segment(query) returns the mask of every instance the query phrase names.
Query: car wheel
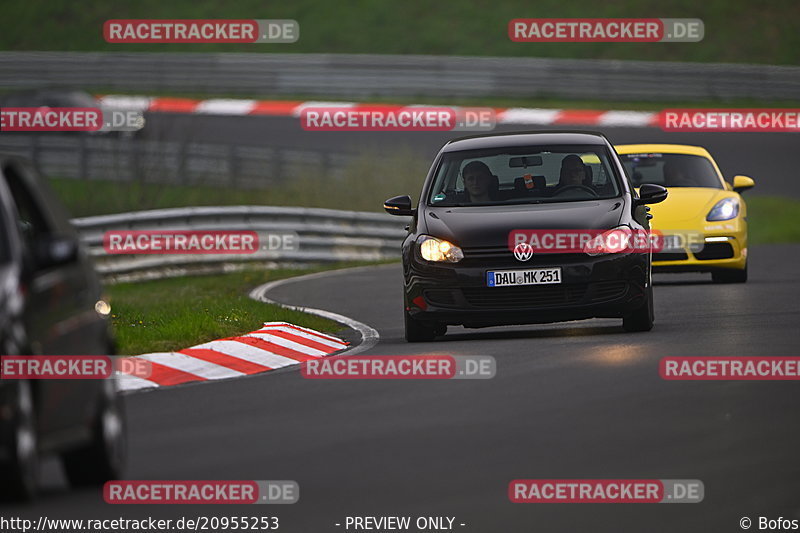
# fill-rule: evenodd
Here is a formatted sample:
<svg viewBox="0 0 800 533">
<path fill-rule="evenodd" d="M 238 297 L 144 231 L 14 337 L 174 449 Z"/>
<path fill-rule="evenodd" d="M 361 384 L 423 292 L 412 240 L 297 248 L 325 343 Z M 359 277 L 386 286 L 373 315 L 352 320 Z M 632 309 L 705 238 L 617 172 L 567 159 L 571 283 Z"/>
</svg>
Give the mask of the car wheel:
<svg viewBox="0 0 800 533">
<path fill-rule="evenodd" d="M 623 315 L 623 327 L 625 331 L 632 332 L 637 332 L 650 331 L 653 327 L 654 321 L 653 294 L 652 284 L 645 290 L 645 301 L 639 306 L 628 314 Z"/>
<path fill-rule="evenodd" d="M 2 447 L 11 452 L 9 458 L 4 461 L 0 462 L 0 477 L 3 481 L 0 485 L 0 498 L 4 500 L 30 500 L 35 494 L 39 468 L 38 443 L 34 402 L 31 384 L 26 381 L 18 381 L 10 386 L 11 402 L 10 431 L 2 431 L 3 439 Z"/>
<path fill-rule="evenodd" d="M 104 384 L 104 394 L 92 427 L 92 436 L 90 442 L 84 447 L 62 454 L 62 463 L 69 482 L 74 486 L 100 485 L 110 480 L 120 479 L 123 473 L 126 455 L 126 426 L 123 401 L 120 395 L 116 393 L 113 381 L 109 380 Z"/>
<path fill-rule="evenodd" d="M 748 278 L 748 272 L 747 265 L 746 263 L 744 269 L 738 270 L 721 270 L 712 272 L 712 281 L 716 283 L 745 283 Z"/>
<path fill-rule="evenodd" d="M 408 311 L 404 310 L 405 338 L 407 342 L 429 342 L 434 340 L 437 335 L 444 335 L 446 332 L 446 326 L 440 325 L 431 325 L 418 321 L 411 317 Z"/>
</svg>

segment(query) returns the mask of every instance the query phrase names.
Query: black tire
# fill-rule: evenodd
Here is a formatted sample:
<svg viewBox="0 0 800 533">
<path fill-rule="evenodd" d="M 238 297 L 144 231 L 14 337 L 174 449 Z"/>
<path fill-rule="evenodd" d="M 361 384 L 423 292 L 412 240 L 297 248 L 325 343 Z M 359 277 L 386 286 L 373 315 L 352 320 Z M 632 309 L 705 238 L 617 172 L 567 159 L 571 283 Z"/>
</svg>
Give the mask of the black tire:
<svg viewBox="0 0 800 533">
<path fill-rule="evenodd" d="M 446 326 L 432 324 L 428 324 L 418 321 L 411 317 L 408 311 L 404 310 L 405 338 L 407 342 L 429 342 L 434 340 L 437 335 L 444 335 L 446 332 Z"/>
<path fill-rule="evenodd" d="M 10 452 L 10 458 L 0 463 L 0 500 L 9 501 L 26 501 L 35 497 L 39 468 L 38 443 L 36 424 L 35 406 L 32 385 L 26 381 L 18 381 L 11 384 L 8 391 L 10 396 L 13 413 L 8 426 L 10 430 L 0 432 L 3 436 L 2 447 Z"/>
<path fill-rule="evenodd" d="M 104 383 L 104 393 L 93 423 L 91 440 L 86 446 L 62 454 L 61 458 L 65 473 L 72 486 L 88 486 L 101 485 L 107 481 L 120 479 L 123 474 L 126 457 L 126 426 L 123 401 L 120 395 L 116 393 L 112 380 Z"/>
<path fill-rule="evenodd" d="M 645 301 L 639 306 L 628 314 L 623 315 L 623 327 L 626 332 L 643 332 L 652 330 L 654 322 L 653 295 L 652 284 L 645 290 Z"/>
<path fill-rule="evenodd" d="M 720 270 L 712 272 L 712 281 L 716 283 L 743 283 L 747 282 L 748 274 L 747 264 L 746 263 L 744 269 L 738 270 Z"/>
</svg>

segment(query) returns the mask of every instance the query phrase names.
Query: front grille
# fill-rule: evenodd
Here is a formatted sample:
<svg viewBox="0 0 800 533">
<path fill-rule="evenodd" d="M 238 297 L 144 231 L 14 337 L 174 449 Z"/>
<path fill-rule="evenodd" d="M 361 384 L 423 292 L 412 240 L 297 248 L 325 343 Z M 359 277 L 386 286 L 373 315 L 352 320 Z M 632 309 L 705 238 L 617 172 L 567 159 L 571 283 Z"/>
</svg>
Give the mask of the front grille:
<svg viewBox="0 0 800 533">
<path fill-rule="evenodd" d="M 469 304 L 475 307 L 490 308 L 525 308 L 554 307 L 579 303 L 585 297 L 587 290 L 587 284 L 573 284 L 571 285 L 550 285 L 506 287 L 478 287 L 461 289 L 465 298 Z"/>
<path fill-rule="evenodd" d="M 507 245 L 502 246 L 487 247 L 473 248 L 463 248 L 465 259 L 474 259 L 478 260 L 493 259 L 502 259 L 513 258 L 513 252 L 509 249 Z"/>
<path fill-rule="evenodd" d="M 703 260 L 726 259 L 731 258 L 735 255 L 731 244 L 727 242 L 713 242 L 711 243 L 706 243 L 702 250 L 694 254 L 698 260 Z"/>
<path fill-rule="evenodd" d="M 493 267 L 514 266 L 522 266 L 538 264 L 570 263 L 586 260 L 586 255 L 577 253 L 550 253 L 534 252 L 533 258 L 526 262 L 523 262 L 516 259 L 512 251 L 506 246 L 496 246 L 496 247 L 462 248 L 464 254 L 464 258 L 459 264 L 466 266 L 483 266 L 492 265 Z"/>
<path fill-rule="evenodd" d="M 653 254 L 653 261 L 675 261 L 686 260 L 689 258 L 685 252 L 659 252 Z"/>
</svg>

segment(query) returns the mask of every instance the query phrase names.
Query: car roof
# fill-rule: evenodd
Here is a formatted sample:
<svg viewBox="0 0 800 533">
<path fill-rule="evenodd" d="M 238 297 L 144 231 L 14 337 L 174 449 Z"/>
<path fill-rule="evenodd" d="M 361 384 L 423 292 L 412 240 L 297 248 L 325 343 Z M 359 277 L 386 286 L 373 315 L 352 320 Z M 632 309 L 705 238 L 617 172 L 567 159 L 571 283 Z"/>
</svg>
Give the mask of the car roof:
<svg viewBox="0 0 800 533">
<path fill-rule="evenodd" d="M 707 158 L 712 159 L 711 155 L 705 148 L 691 145 L 669 144 L 623 144 L 621 145 L 615 145 L 615 149 L 620 154 L 655 153 L 681 154 L 702 156 Z"/>
<path fill-rule="evenodd" d="M 479 149 L 512 147 L 534 145 L 590 145 L 594 146 L 605 145 L 608 141 L 602 133 L 596 132 L 570 131 L 528 131 L 526 132 L 509 132 L 477 135 L 455 139 L 448 142 L 441 151 L 446 152 Z"/>
</svg>

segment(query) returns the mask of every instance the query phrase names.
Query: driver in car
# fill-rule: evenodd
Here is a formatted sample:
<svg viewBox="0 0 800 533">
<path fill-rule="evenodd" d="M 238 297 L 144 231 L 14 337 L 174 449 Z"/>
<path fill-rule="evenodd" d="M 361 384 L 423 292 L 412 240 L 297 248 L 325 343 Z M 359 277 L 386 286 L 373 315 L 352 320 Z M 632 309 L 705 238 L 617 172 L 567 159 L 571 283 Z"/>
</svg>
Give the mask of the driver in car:
<svg viewBox="0 0 800 533">
<path fill-rule="evenodd" d="M 495 199 L 492 189 L 492 182 L 493 176 L 491 171 L 485 163 L 478 161 L 473 161 L 465 166 L 462 173 L 466 195 L 469 201 L 475 203 L 489 203 Z"/>
<path fill-rule="evenodd" d="M 562 159 L 559 181 L 553 190 L 552 195 L 561 195 L 573 197 L 592 197 L 597 197 L 597 190 L 592 185 L 586 166 L 581 157 L 575 154 L 569 154 Z"/>
<path fill-rule="evenodd" d="M 664 182 L 664 186 L 669 187 L 692 187 L 697 185 L 684 167 L 677 162 L 672 161 L 664 164 L 663 168 Z"/>
<path fill-rule="evenodd" d="M 585 166 L 582 160 L 578 155 L 571 154 L 564 157 L 561 164 L 560 177 L 557 187 L 559 189 L 572 186 L 583 186 L 586 175 Z"/>
</svg>

